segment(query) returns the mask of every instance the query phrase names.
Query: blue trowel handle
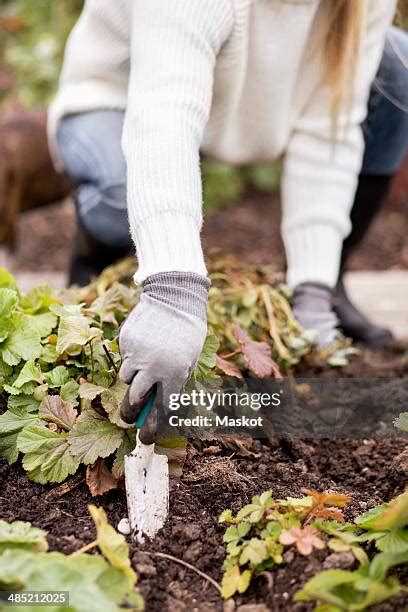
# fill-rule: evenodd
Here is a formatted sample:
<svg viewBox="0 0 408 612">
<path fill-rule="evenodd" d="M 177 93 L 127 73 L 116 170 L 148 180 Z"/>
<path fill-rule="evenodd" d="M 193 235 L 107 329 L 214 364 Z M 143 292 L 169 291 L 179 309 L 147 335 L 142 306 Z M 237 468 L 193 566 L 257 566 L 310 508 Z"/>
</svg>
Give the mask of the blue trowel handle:
<svg viewBox="0 0 408 612">
<path fill-rule="evenodd" d="M 153 407 L 156 397 L 157 393 L 157 389 L 156 385 L 155 385 L 148 398 L 137 418 L 135 424 L 137 429 L 141 429 L 148 417 Z"/>
</svg>

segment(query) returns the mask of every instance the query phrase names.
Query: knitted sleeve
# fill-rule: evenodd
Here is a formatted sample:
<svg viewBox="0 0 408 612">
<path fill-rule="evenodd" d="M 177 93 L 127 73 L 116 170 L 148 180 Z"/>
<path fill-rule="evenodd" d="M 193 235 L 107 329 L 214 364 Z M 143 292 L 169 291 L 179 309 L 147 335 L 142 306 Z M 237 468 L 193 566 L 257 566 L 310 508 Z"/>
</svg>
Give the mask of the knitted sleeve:
<svg viewBox="0 0 408 612">
<path fill-rule="evenodd" d="M 212 98 L 214 66 L 219 49 L 230 33 L 233 23 L 233 13 L 229 0 L 132 0 L 132 15 L 131 68 L 126 116 L 123 135 L 123 147 L 127 163 L 128 179 L 128 206 L 131 231 L 140 264 L 136 279 L 139 283 L 151 274 L 168 271 L 188 271 L 206 275 L 206 270 L 200 240 L 202 217 L 202 191 L 199 154 L 204 128 L 208 120 Z"/>
<path fill-rule="evenodd" d="M 361 124 L 366 116 L 369 91 L 379 65 L 384 47 L 386 31 L 392 20 L 395 10 L 396 0 L 367 0 L 368 12 L 361 59 L 355 81 L 352 104 L 345 105 L 340 111 L 336 139 L 334 143 L 328 87 L 321 86 L 316 89 L 297 121 L 287 150 L 282 187 L 283 197 L 283 219 L 282 230 L 288 261 L 288 283 L 292 286 L 309 281 L 315 281 L 334 286 L 337 281 L 343 240 L 350 231 L 350 215 L 362 162 L 364 146 Z"/>
</svg>

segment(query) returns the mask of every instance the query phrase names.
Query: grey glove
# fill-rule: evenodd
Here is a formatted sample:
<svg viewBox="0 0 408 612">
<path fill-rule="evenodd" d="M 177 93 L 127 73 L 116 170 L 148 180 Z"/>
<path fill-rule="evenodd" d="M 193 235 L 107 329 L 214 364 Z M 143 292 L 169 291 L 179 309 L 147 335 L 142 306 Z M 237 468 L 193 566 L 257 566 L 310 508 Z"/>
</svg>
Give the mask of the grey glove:
<svg viewBox="0 0 408 612">
<path fill-rule="evenodd" d="M 143 291 L 139 303 L 131 312 L 122 326 L 119 335 L 119 346 L 122 358 L 122 364 L 119 374 L 121 379 L 130 385 L 128 396 L 121 409 L 121 418 L 128 423 L 134 423 L 152 388 L 157 385 L 160 404 L 166 411 L 170 394 L 180 392 L 196 366 L 207 334 L 206 311 L 210 283 L 208 279 L 195 273 L 175 272 L 168 272 L 152 275 L 143 283 Z M 155 417 L 153 413 L 140 432 L 140 438 L 145 444 L 154 442 Z"/>
<path fill-rule="evenodd" d="M 292 303 L 292 307 L 294 315 L 304 329 L 316 331 L 316 337 L 315 341 L 319 349 L 325 348 L 335 341 L 339 335 L 338 326 L 339 322 L 333 311 L 333 293 L 331 289 L 324 285 L 316 283 L 302 283 L 295 288 Z"/>
</svg>

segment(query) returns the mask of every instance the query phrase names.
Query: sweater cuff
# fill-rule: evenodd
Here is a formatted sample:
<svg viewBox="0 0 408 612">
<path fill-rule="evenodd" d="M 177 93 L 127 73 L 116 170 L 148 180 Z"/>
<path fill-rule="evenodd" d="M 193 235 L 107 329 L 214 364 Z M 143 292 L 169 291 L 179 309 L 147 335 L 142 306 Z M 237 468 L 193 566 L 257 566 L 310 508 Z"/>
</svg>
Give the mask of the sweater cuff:
<svg viewBox="0 0 408 612">
<path fill-rule="evenodd" d="M 338 227 L 328 224 L 314 224 L 294 227 L 283 231 L 283 237 L 287 259 L 287 282 L 291 289 L 302 283 L 320 283 L 333 289 L 338 279 L 343 239 L 343 234 Z"/>
<path fill-rule="evenodd" d="M 136 283 L 140 284 L 148 277 L 163 272 L 191 272 L 207 277 L 207 273 L 200 238 L 200 229 L 198 223 L 192 216 L 174 211 L 167 211 L 144 220 L 131 232 L 135 243 L 139 266 L 134 278 Z"/>
</svg>

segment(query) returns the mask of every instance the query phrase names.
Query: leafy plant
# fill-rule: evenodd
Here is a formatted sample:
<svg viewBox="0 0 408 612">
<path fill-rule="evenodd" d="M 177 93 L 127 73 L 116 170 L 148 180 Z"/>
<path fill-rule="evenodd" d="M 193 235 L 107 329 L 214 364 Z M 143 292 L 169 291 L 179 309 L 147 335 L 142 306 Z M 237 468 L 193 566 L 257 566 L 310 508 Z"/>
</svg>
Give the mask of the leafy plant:
<svg viewBox="0 0 408 612">
<path fill-rule="evenodd" d="M 49 551 L 45 531 L 34 528 L 28 523 L 17 521 L 10 524 L 0 520 L 0 589 L 18 591 L 32 590 L 53 591 L 68 591 L 70 609 L 86 612 L 97 609 L 112 612 L 123 610 L 143 610 L 143 599 L 136 589 L 136 575 L 130 564 L 128 546 L 123 536 L 119 534 L 109 525 L 104 510 L 89 505 L 89 510 L 96 526 L 97 535 L 95 540 L 83 548 L 70 555 Z M 66 610 L 67 606 L 63 604 L 54 606 L 52 610 Z M 38 607 L 28 605 L 21 609 L 34 612 Z M 99 554 L 87 554 L 91 548 L 99 548 Z"/>
<path fill-rule="evenodd" d="M 388 503 L 382 504 L 357 517 L 355 521 L 355 526 L 345 525 L 339 528 L 335 522 L 319 523 L 320 529 L 333 536 L 328 545 L 334 551 L 352 550 L 361 566 L 353 571 L 334 569 L 321 572 L 311 579 L 295 596 L 295 600 L 305 602 L 315 601 L 320 603 L 316 609 L 329 612 L 365 610 L 372 605 L 380 603 L 402 592 L 408 592 L 407 587 L 401 585 L 397 578 L 389 575 L 389 570 L 395 566 L 408 564 L 408 492 L 405 492 Z M 383 551 L 370 561 L 364 551 L 360 547 L 360 543 L 374 541 L 378 550 Z"/>
<path fill-rule="evenodd" d="M 220 515 L 219 522 L 229 524 L 224 535 L 227 555 L 223 565 L 222 596 L 227 598 L 247 590 L 253 576 L 284 562 L 284 552 L 287 547 L 292 547 L 301 555 L 310 555 L 314 549 L 338 552 L 351 551 L 360 567 L 353 571 L 338 569 L 323 571 L 307 582 L 295 597 L 296 601 L 319 602 L 316 610 L 330 612 L 361 610 L 408 590 L 394 577 L 388 574 L 392 567 L 408 563 L 408 549 L 406 535 L 408 523 L 408 491 L 388 503 L 378 506 L 356 518 L 354 524 L 344 522 L 343 509 L 351 500 L 347 496 L 329 491 L 321 493 L 306 489 L 307 496 L 300 498 L 273 499 L 271 490 L 255 497 L 234 516 L 230 510 L 226 510 Z M 370 560 L 362 544 L 374 540 L 378 549 L 382 552 Z"/>
<path fill-rule="evenodd" d="M 359 527 L 364 529 L 366 533 L 360 537 L 360 541 L 374 541 L 377 549 L 382 552 L 393 554 L 408 554 L 408 493 L 404 493 L 388 503 L 380 505 L 358 517 L 355 522 Z"/>
<path fill-rule="evenodd" d="M 45 286 L 39 286 L 25 295 L 21 295 L 12 276 L 6 270 L 0 270 L 0 397 L 8 408 L 0 417 L 0 456 L 13 463 L 22 452 L 23 466 L 32 480 L 44 484 L 50 482 L 58 483 L 75 473 L 82 464 L 87 466 L 87 481 L 93 493 L 109 490 L 123 474 L 123 458 L 135 445 L 135 430 L 121 422 L 119 412 L 127 387 L 116 377 L 121 363 L 117 339 L 120 324 L 128 312 L 137 302 L 139 294 L 131 285 L 135 267 L 133 260 L 126 260 L 107 269 L 93 284 L 81 289 L 72 289 L 60 294 Z M 190 385 L 203 387 L 221 386 L 223 376 L 241 378 L 249 371 L 258 377 L 273 376 L 277 378 L 313 351 L 310 337 L 297 324 L 282 290 L 274 285 L 268 269 L 243 266 L 233 258 L 216 259 L 210 266 L 212 285 L 209 298 L 209 332 Z M 185 440 L 169 451 L 174 473 L 179 473 L 185 454 Z M 168 448 L 168 441 L 161 444 L 164 449 Z"/>
<path fill-rule="evenodd" d="M 300 498 L 289 498 L 282 500 L 273 499 L 271 491 L 266 491 L 262 495 L 256 496 L 234 516 L 230 510 L 223 511 L 218 522 L 230 524 L 224 535 L 227 555 L 223 566 L 222 595 L 227 599 L 237 592 L 242 593 L 248 588 L 251 578 L 255 574 L 283 563 L 283 554 L 285 547 L 295 546 L 301 555 L 310 555 L 314 549 L 323 550 L 327 545 L 327 534 L 321 527 L 321 523 L 313 519 L 320 514 L 327 511 L 336 503 L 338 508 L 344 507 L 351 500 L 346 496 L 328 492 L 320 494 L 315 491 L 309 491 L 310 495 Z M 339 508 L 338 517 L 344 520 Z"/>
<path fill-rule="evenodd" d="M 295 595 L 295 600 L 299 602 L 306 602 L 315 601 L 324 602 L 326 606 L 318 606 L 317 610 L 333 612 L 365 610 L 371 606 L 382 602 L 402 592 L 407 591 L 406 587 L 402 586 L 396 578 L 388 575 L 389 570 L 396 565 L 400 565 L 408 562 L 408 553 L 403 554 L 379 554 L 369 563 L 362 565 L 355 571 L 336 569 L 327 570 L 320 573 L 307 582 L 303 588 Z"/>
</svg>

